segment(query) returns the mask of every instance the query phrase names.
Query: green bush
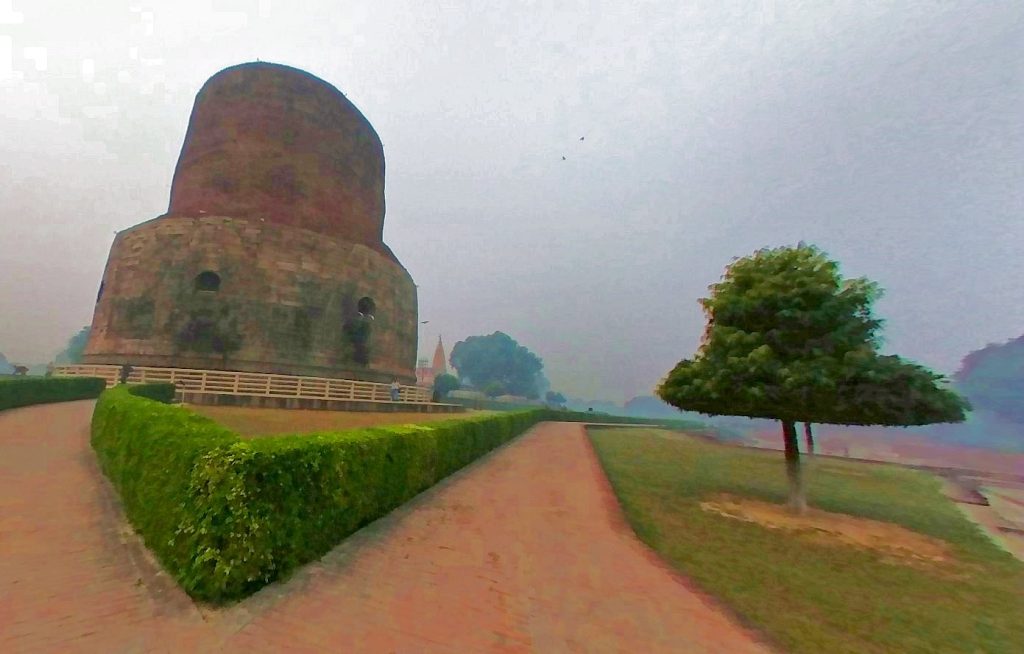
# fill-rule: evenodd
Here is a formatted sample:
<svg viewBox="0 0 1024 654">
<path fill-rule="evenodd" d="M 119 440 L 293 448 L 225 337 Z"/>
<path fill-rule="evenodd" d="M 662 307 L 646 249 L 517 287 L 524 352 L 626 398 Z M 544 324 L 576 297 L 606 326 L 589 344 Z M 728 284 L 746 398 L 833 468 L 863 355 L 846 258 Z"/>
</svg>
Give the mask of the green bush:
<svg viewBox="0 0 1024 654">
<path fill-rule="evenodd" d="M 91 441 L 102 469 L 120 494 L 126 514 L 147 545 L 185 589 L 191 593 L 204 584 L 204 580 L 189 577 L 189 567 L 201 544 L 201 538 L 194 534 L 179 534 L 179 528 L 204 507 L 198 505 L 190 491 L 194 472 L 201 458 L 217 448 L 226 448 L 240 440 L 235 434 L 206 418 L 176 407 L 133 395 L 129 386 L 121 385 L 105 392 L 100 396 L 92 418 Z"/>
<path fill-rule="evenodd" d="M 518 412 L 435 423 L 243 440 L 229 430 L 182 407 L 164 405 L 134 395 L 132 388 L 120 386 L 101 395 L 92 423 L 92 442 L 103 469 L 120 493 L 129 519 L 170 573 L 193 598 L 219 602 L 243 597 L 327 552 L 341 540 L 549 415 L 545 410 Z"/>
<path fill-rule="evenodd" d="M 128 386 L 128 392 L 133 395 L 150 399 L 166 404 L 172 403 L 175 397 L 176 388 L 173 383 L 147 383 L 145 384 L 137 384 Z"/>
<path fill-rule="evenodd" d="M 99 378 L 83 377 L 25 377 L 0 380 L 0 410 L 38 404 L 97 398 L 105 387 L 105 381 Z"/>
</svg>

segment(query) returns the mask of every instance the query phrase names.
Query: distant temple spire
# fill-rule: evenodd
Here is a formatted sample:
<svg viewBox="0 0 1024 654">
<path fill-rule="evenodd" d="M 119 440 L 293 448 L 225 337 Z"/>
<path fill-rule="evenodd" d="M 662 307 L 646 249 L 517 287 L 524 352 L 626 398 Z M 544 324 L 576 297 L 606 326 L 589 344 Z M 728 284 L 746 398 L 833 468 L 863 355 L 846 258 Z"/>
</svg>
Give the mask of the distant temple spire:
<svg viewBox="0 0 1024 654">
<path fill-rule="evenodd" d="M 447 359 L 441 337 L 439 334 L 437 346 L 434 353 L 432 365 L 432 371 L 434 378 L 443 374 L 447 374 L 448 370 L 446 360 Z"/>
<path fill-rule="evenodd" d="M 437 345 L 431 363 L 425 358 L 420 358 L 416 370 L 417 384 L 421 386 L 428 387 L 432 386 L 435 379 L 440 375 L 449 373 L 446 354 L 441 336 L 439 336 Z"/>
</svg>

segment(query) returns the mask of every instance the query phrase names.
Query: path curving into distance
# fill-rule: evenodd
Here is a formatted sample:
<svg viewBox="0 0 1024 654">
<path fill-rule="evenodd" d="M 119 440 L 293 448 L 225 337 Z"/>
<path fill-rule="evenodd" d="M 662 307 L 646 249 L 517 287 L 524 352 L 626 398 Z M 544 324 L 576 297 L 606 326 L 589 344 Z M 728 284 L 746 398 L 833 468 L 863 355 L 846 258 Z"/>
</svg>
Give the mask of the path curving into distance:
<svg viewBox="0 0 1024 654">
<path fill-rule="evenodd" d="M 82 401 L 0 412 L 0 651 L 7 652 L 241 652 L 314 651 L 423 653 L 432 652 L 766 652 L 770 649 L 687 584 L 635 538 L 625 522 L 580 424 L 545 423 L 454 475 L 358 533 L 290 578 L 224 610 L 198 607 L 162 572 L 127 526 L 115 494 L 99 470 L 87 440 L 93 401 Z"/>
</svg>

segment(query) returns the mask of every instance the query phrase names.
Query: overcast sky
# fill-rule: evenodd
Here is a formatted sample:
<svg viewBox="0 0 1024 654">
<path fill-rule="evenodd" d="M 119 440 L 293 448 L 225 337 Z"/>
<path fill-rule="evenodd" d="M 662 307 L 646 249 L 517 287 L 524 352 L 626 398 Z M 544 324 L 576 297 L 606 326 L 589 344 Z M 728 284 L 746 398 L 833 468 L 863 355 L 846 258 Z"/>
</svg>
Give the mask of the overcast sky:
<svg viewBox="0 0 1024 654">
<path fill-rule="evenodd" d="M 888 291 L 876 310 L 886 321 L 886 349 L 951 374 L 966 351 L 1024 334 L 1024 4 L 1017 0 L 927 2 L 665 1 L 467 2 L 452 0 L 282 2 L 278 0 L 125 1 L 0 0 L 0 351 L 16 362 L 46 362 L 78 328 L 87 323 L 114 232 L 165 213 L 173 172 L 195 95 L 205 80 L 223 67 L 257 59 L 301 67 L 340 88 L 371 121 L 384 143 L 387 166 L 385 239 L 420 286 L 421 353 L 429 356 L 440 333 L 448 346 L 470 335 L 504 331 L 543 357 L 554 388 L 571 395 L 620 401 L 649 391 L 678 359 L 692 356 L 704 324 L 698 299 L 734 256 L 801 240 L 817 244 L 842 263 L 845 274 L 869 276 Z"/>
</svg>

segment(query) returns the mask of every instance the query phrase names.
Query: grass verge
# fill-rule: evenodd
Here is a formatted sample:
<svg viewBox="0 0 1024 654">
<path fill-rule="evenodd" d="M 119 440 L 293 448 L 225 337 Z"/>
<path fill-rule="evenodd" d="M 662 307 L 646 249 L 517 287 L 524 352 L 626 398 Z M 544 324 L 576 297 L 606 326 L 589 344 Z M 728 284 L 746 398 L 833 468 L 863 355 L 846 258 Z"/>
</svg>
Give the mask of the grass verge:
<svg viewBox="0 0 1024 654">
<path fill-rule="evenodd" d="M 901 467 L 816 459 L 808 472 L 808 500 L 815 509 L 894 524 L 943 542 L 951 554 L 946 562 L 921 565 L 895 560 L 879 549 L 832 541 L 811 529 L 772 528 L 706 510 L 707 504 L 725 496 L 783 504 L 787 493 L 782 454 L 731 447 L 657 430 L 603 428 L 591 430 L 591 440 L 629 521 L 640 538 L 671 564 L 786 651 L 801 653 L 965 652 L 1018 653 L 1024 640 L 1024 566 L 993 544 L 942 495 L 938 478 Z"/>
</svg>

